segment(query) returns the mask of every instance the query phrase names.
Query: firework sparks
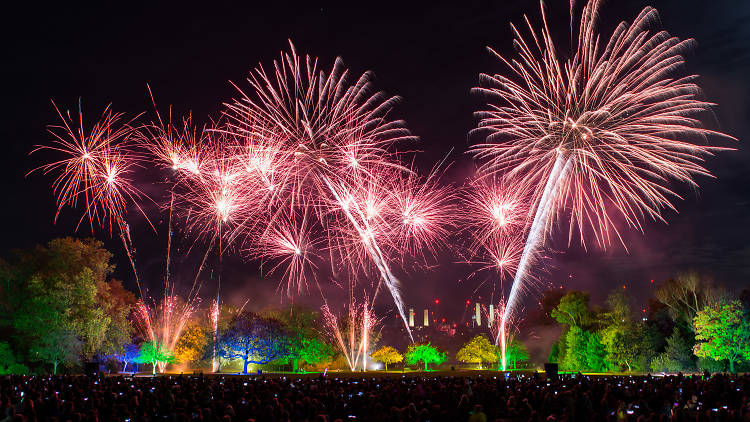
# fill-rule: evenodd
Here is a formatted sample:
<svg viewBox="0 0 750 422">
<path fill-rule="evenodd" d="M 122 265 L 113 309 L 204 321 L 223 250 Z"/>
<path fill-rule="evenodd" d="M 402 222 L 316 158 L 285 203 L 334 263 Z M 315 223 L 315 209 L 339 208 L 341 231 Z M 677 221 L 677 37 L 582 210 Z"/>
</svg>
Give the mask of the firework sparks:
<svg viewBox="0 0 750 422">
<path fill-rule="evenodd" d="M 601 44 L 596 22 L 602 0 L 590 0 L 584 6 L 573 53 L 566 59 L 560 58 L 547 23 L 543 1 L 540 6 L 544 25 L 538 31 L 526 20 L 533 42 L 528 42 L 513 26 L 520 57 L 509 60 L 492 51 L 509 69 L 511 77 L 480 75 L 482 87 L 475 90 L 493 100 L 488 110 L 479 112 L 479 130 L 487 134 L 486 142 L 473 146 L 476 157 L 485 161 L 482 170 L 491 173 L 503 173 L 507 179 L 532 188 L 533 215 L 502 321 L 506 326 L 539 249 L 543 244 L 550 228 L 562 210 L 570 210 L 569 241 L 576 235 L 585 247 L 589 236 L 601 247 L 608 247 L 614 237 L 622 242 L 616 223 L 620 218 L 629 226 L 642 230 L 641 221 L 646 218 L 663 221 L 662 209 L 675 209 L 672 200 L 679 197 L 667 184 L 670 179 L 696 186 L 693 176 L 711 174 L 701 165 L 702 157 L 721 149 L 691 142 L 712 135 L 727 136 L 704 128 L 696 115 L 712 106 L 698 98 L 700 91 L 692 76 L 674 78 L 673 73 L 684 61 L 680 54 L 693 43 L 669 36 L 665 31 L 653 32 L 648 29 L 658 17 L 655 9 L 646 7 L 631 24 L 621 22 L 605 45 Z"/>
<path fill-rule="evenodd" d="M 286 292 L 294 290 L 301 294 L 306 286 L 306 274 L 308 270 L 315 270 L 317 266 L 314 261 L 316 248 L 315 241 L 310 239 L 307 215 L 299 219 L 291 218 L 277 219 L 263 238 L 266 243 L 264 248 L 258 250 L 262 259 L 271 260 L 277 262 L 271 269 L 272 273 L 283 266 L 285 274 L 283 278 L 287 283 Z"/>
<path fill-rule="evenodd" d="M 239 160 L 254 178 L 247 183 L 252 194 L 273 190 L 273 195 L 264 202 L 260 215 L 257 207 L 243 211 L 250 214 L 241 221 L 264 221 L 267 228 L 275 226 L 275 221 L 291 215 L 317 216 L 314 227 L 320 228 L 322 247 L 327 248 L 354 273 L 361 269 L 372 270 L 388 289 L 408 330 L 398 279 L 393 274 L 390 264 L 402 255 L 404 246 L 414 252 L 447 234 L 447 220 L 440 212 L 450 195 L 432 183 L 417 185 L 417 179 L 407 176 L 410 172 L 389 149 L 398 142 L 414 140 L 401 121 L 389 120 L 387 115 L 399 99 L 374 92 L 367 72 L 352 84 L 341 61 L 337 59 L 330 72 L 321 73 L 316 60 L 308 57 L 303 61 L 293 47 L 273 64 L 274 72 L 269 75 L 261 65 L 250 75 L 251 96 L 240 90 L 241 98 L 228 106 L 226 114 L 230 122 L 227 129 L 235 139 L 244 139 Z M 310 261 L 289 258 L 288 285 L 300 288 L 302 271 L 296 267 Z M 287 234 L 274 229 L 266 245 L 285 237 L 284 244 L 296 245 Z M 238 224 L 238 229 L 245 239 L 263 239 L 244 224 Z M 395 196 L 387 188 L 399 178 L 406 181 Z M 265 248 L 273 256 L 291 248 Z M 393 209 L 401 210 L 398 219 L 388 217 Z M 272 166 L 278 160 L 282 165 Z"/>
<path fill-rule="evenodd" d="M 328 305 L 324 305 L 322 309 L 325 326 L 334 343 L 345 358 L 351 371 L 355 370 L 359 365 L 366 370 L 366 360 L 369 355 L 368 351 L 372 340 L 372 335 L 381 321 L 372 311 L 367 296 L 359 305 L 353 299 L 346 310 L 344 318 L 340 318 L 330 311 Z"/>
<path fill-rule="evenodd" d="M 495 341 L 495 345 L 500 347 L 501 351 L 504 351 L 508 345 L 512 343 L 513 339 L 519 332 L 519 326 L 522 321 L 520 316 L 524 312 L 515 312 L 513 309 L 506 318 L 506 302 L 502 300 L 495 306 L 489 310 L 483 307 L 482 310 L 487 321 L 490 334 Z M 501 353 L 501 368 L 506 369 L 506 358 L 505 353 Z M 501 323 L 504 317 L 506 319 L 505 323 Z"/>
<path fill-rule="evenodd" d="M 143 299 L 137 302 L 134 310 L 135 322 L 136 327 L 145 340 L 160 344 L 172 353 L 187 323 L 197 308 L 197 300 L 181 301 L 179 297 L 175 295 L 165 294 L 159 304 L 148 305 Z M 158 364 L 160 372 L 164 372 L 167 363 L 162 362 Z"/>
<path fill-rule="evenodd" d="M 71 118 L 70 112 L 62 113 L 53 101 L 53 105 L 63 124 L 49 126 L 49 132 L 56 138 L 51 146 L 37 146 L 31 153 L 47 150 L 62 154 L 65 158 L 42 166 L 32 171 L 41 170 L 44 174 L 59 173 L 52 185 L 57 195 L 57 209 L 55 222 L 64 207 L 76 208 L 80 199 L 84 202 L 84 212 L 79 222 L 88 219 L 92 229 L 94 224 L 108 220 L 111 228 L 112 223 L 122 220 L 127 199 L 133 201 L 142 197 L 141 192 L 135 188 L 129 177 L 136 160 L 136 155 L 128 148 L 131 141 L 137 137 L 138 131 L 131 126 L 132 121 L 122 122 L 124 113 L 114 113 L 108 105 L 102 114 L 101 119 L 94 124 L 88 134 L 84 128 L 82 108 L 79 101 L 78 114 L 75 121 Z"/>
</svg>

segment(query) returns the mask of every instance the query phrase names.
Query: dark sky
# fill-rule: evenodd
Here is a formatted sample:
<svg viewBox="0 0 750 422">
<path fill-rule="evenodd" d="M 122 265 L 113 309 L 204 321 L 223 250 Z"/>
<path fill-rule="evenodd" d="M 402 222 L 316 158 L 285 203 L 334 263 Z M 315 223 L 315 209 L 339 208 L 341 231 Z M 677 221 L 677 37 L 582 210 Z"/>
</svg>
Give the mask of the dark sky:
<svg viewBox="0 0 750 422">
<path fill-rule="evenodd" d="M 34 144 L 50 142 L 44 125 L 57 122 L 50 98 L 64 108 L 73 108 L 80 95 L 86 112 L 93 117 L 111 102 L 116 110 L 132 114 L 152 110 L 145 86 L 150 83 L 161 110 L 172 104 L 177 115 L 191 111 L 199 121 L 218 114 L 221 103 L 234 95 L 228 81 L 242 81 L 252 66 L 275 59 L 291 37 L 300 52 L 316 55 L 328 66 L 339 55 L 355 73 L 374 70 L 379 88 L 405 98 L 397 113 L 421 139 L 422 162 L 428 167 L 454 148 L 452 177 L 458 180 L 470 164 L 465 154 L 468 131 L 476 124 L 471 113 L 482 104 L 468 93 L 481 72 L 503 72 L 503 67 L 484 50 L 487 44 L 504 53 L 511 50 L 509 22 L 520 22 L 524 12 L 537 19 L 539 2 L 527 0 L 464 1 L 349 2 L 345 5 L 308 1 L 296 5 L 285 1 L 187 4 L 105 2 L 89 5 L 66 2 L 20 5 L 5 11 L 0 30 L 3 45 L 0 72 L 3 85 L 0 136 L 6 148 L 0 170 L 7 197 L 1 210 L 1 253 L 73 233 L 77 214 L 69 210 L 53 226 L 55 208 L 49 177 L 24 174 L 41 163 L 44 157 L 27 156 Z M 696 38 L 699 44 L 688 56 L 688 72 L 700 74 L 706 97 L 718 104 L 707 125 L 738 137 L 738 152 L 724 153 L 707 163 L 718 179 L 700 179 L 701 190 L 678 189 L 685 199 L 677 204 L 680 214 L 666 213 L 667 224 L 646 222 L 645 233 L 625 232 L 629 253 L 616 245 L 607 251 L 567 248 L 564 235 L 557 234 L 545 280 L 572 288 L 591 290 L 595 301 L 601 301 L 609 289 L 626 284 L 642 302 L 649 293 L 651 278 L 657 283 L 677 272 L 693 268 L 736 290 L 747 285 L 750 277 L 750 193 L 750 156 L 743 145 L 749 131 L 750 65 L 750 3 L 736 0 L 666 0 L 658 2 L 610 0 L 602 11 L 602 26 L 609 29 L 621 19 L 631 19 L 648 3 L 660 10 L 663 28 L 678 36 Z M 471 270 L 465 266 L 448 264 L 428 274 L 410 274 L 404 278 L 406 302 L 420 305 L 440 296 L 449 314 L 460 316 L 464 300 L 472 294 L 478 280 L 462 281 Z M 253 304 L 272 299 L 275 281 L 257 278 L 257 265 L 228 257 L 223 266 L 225 285 L 235 299 L 248 294 Z M 165 235 L 136 229 L 135 240 L 147 282 L 155 286 L 163 256 Z M 567 0 L 549 0 L 550 13 L 564 38 L 567 26 Z M 118 241 L 106 241 L 118 257 L 118 275 L 132 284 Z M 195 271 L 188 265 L 175 269 L 175 273 Z M 106 232 L 96 231 L 97 238 L 107 240 Z M 91 234 L 85 226 L 77 234 Z"/>
</svg>

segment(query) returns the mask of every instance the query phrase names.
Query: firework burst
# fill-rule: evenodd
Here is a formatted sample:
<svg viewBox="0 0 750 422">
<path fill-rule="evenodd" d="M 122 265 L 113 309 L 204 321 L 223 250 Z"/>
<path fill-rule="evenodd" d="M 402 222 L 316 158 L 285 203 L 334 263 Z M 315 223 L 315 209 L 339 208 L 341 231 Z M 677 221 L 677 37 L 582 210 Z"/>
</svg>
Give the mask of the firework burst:
<svg viewBox="0 0 750 422">
<path fill-rule="evenodd" d="M 507 323 L 538 251 L 554 222 L 565 210 L 569 212 L 569 243 L 575 235 L 585 247 L 589 236 L 601 247 L 608 247 L 614 238 L 622 241 L 616 222 L 622 220 L 629 226 L 642 230 L 642 221 L 646 218 L 663 221 L 661 213 L 665 208 L 674 209 L 673 200 L 680 197 L 668 186 L 672 180 L 695 186 L 694 175 L 711 175 L 702 165 L 702 158 L 721 148 L 696 143 L 711 135 L 727 136 L 702 127 L 698 115 L 712 105 L 699 99 L 700 89 L 694 82 L 695 76 L 675 77 L 673 72 L 685 62 L 680 54 L 692 45 L 692 40 L 680 40 L 664 32 L 649 30 L 658 18 L 655 8 L 647 7 L 630 23 L 622 22 L 605 43 L 597 30 L 597 17 L 601 8 L 601 0 L 590 0 L 584 5 L 572 52 L 567 59 L 560 57 L 547 23 L 544 4 L 540 1 L 543 26 L 538 30 L 526 19 L 531 38 L 526 38 L 513 26 L 519 56 L 511 60 L 489 50 L 508 67 L 510 76 L 480 74 L 481 87 L 474 90 L 491 99 L 488 109 L 477 113 L 480 131 L 486 135 L 486 141 L 473 147 L 474 156 L 484 161 L 482 170 L 488 173 L 502 173 L 506 179 L 531 188 L 532 206 L 528 222 L 527 237 L 501 324 Z"/>
<path fill-rule="evenodd" d="M 41 170 L 44 174 L 58 173 L 52 187 L 56 194 L 57 210 L 55 216 L 55 222 L 64 207 L 77 208 L 79 201 L 83 202 L 84 210 L 75 230 L 87 219 L 93 232 L 94 225 L 107 227 L 111 236 L 113 225 L 117 229 L 131 264 L 141 297 L 142 293 L 135 265 L 129 227 L 124 218 L 128 205 L 134 204 L 150 224 L 147 216 L 139 204 L 139 200 L 148 198 L 133 184 L 133 174 L 141 158 L 133 147 L 142 135 L 132 124 L 137 117 L 129 121 L 123 121 L 124 113 L 114 113 L 107 105 L 99 121 L 95 122 L 89 132 L 85 130 L 82 108 L 79 99 L 78 112 L 75 121 L 68 110 L 63 114 L 53 101 L 53 106 L 61 120 L 61 125 L 51 125 L 48 129 L 55 139 L 52 145 L 36 147 L 31 153 L 47 150 L 62 155 L 62 159 L 44 165 L 32 171 Z"/>
<path fill-rule="evenodd" d="M 63 155 L 63 159 L 44 165 L 32 171 L 41 170 L 44 174 L 59 173 L 53 183 L 53 188 L 57 195 L 57 211 L 55 215 L 55 222 L 64 207 L 76 208 L 81 200 L 84 204 L 84 211 L 78 224 L 87 219 L 93 231 L 93 225 L 108 222 L 111 231 L 113 221 L 117 223 L 122 220 L 127 203 L 140 199 L 144 196 L 132 183 L 131 175 L 138 157 L 129 146 L 139 135 L 138 130 L 131 125 L 134 120 L 123 122 L 124 113 L 114 113 L 108 105 L 103 112 L 101 117 L 88 132 L 84 128 L 82 108 L 79 100 L 78 113 L 74 121 L 69 111 L 62 113 L 53 101 L 53 106 L 61 120 L 61 125 L 51 125 L 48 129 L 55 139 L 52 145 L 37 146 L 31 153 L 47 150 Z"/>
<path fill-rule="evenodd" d="M 391 294 L 405 325 L 406 321 L 400 291 L 400 284 L 390 265 L 406 252 L 419 253 L 427 245 L 431 248 L 448 233 L 447 218 L 440 214 L 450 197 L 448 191 L 440 189 L 432 178 L 421 184 L 392 149 L 396 143 L 414 140 L 401 121 L 388 119 L 389 112 L 398 100 L 373 90 L 370 73 L 366 73 L 352 82 L 348 72 L 339 58 L 327 74 L 318 67 L 317 59 L 300 57 L 292 45 L 290 53 L 283 53 L 269 74 L 261 64 L 249 76 L 250 94 L 240 90 L 240 99 L 228 105 L 225 114 L 229 123 L 225 130 L 239 141 L 238 160 L 248 178 L 244 184 L 249 196 L 263 193 L 263 200 L 242 198 L 241 203 L 259 204 L 245 210 L 232 236 L 250 240 L 247 249 L 254 249 L 259 238 L 266 247 L 260 249 L 274 257 L 287 256 L 287 292 L 302 290 L 304 269 L 300 266 L 312 262 L 296 252 L 303 234 L 307 244 L 319 244 L 332 256 L 332 266 L 341 265 L 351 276 L 363 270 L 377 275 Z M 395 210 L 401 213 L 394 219 Z M 302 222 L 295 216 L 304 216 Z"/>
</svg>

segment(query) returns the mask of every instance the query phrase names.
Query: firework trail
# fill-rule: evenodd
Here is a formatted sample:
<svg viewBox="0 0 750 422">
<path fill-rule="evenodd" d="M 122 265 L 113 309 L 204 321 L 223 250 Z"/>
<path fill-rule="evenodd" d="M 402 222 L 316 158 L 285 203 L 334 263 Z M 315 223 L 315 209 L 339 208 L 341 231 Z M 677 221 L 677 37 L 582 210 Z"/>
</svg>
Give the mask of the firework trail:
<svg viewBox="0 0 750 422">
<path fill-rule="evenodd" d="M 212 355 L 212 372 L 217 372 L 218 368 L 218 362 L 216 358 L 216 345 L 218 337 L 218 323 L 220 315 L 220 307 L 218 298 L 212 302 L 209 314 L 209 319 L 212 329 L 213 340 L 212 343 L 213 352 Z"/>
<path fill-rule="evenodd" d="M 82 108 L 79 99 L 77 119 L 72 118 L 69 111 L 63 114 L 53 101 L 53 106 L 63 124 L 49 126 L 48 131 L 55 139 L 50 146 L 36 146 L 31 153 L 48 150 L 63 155 L 63 159 L 43 165 L 31 171 L 41 170 L 44 174 L 58 173 L 52 187 L 56 194 L 57 210 L 54 219 L 55 223 L 64 207 L 76 208 L 81 200 L 85 209 L 76 226 L 76 231 L 86 218 L 93 233 L 94 225 L 107 226 L 111 235 L 113 226 L 117 227 L 118 232 L 132 267 L 139 293 L 143 297 L 133 255 L 133 248 L 129 227 L 124 217 L 128 204 L 133 203 L 151 226 L 149 219 L 137 201 L 148 198 L 133 185 L 132 175 L 141 158 L 133 147 L 141 134 L 132 124 L 138 116 L 127 122 L 123 121 L 124 113 L 114 113 L 107 105 L 101 117 L 87 133 L 84 127 Z"/>
<path fill-rule="evenodd" d="M 485 318 L 488 322 L 488 326 L 490 334 L 495 341 L 495 345 L 500 347 L 501 351 L 505 350 L 507 345 L 512 343 L 514 336 L 520 332 L 519 328 L 522 321 L 520 317 L 523 311 L 519 312 L 512 310 L 506 320 L 505 324 L 501 323 L 506 313 L 506 302 L 502 299 L 494 308 L 489 310 L 485 307 L 481 307 Z M 501 366 L 505 371 L 506 367 L 506 357 L 503 352 L 501 355 Z M 491 325 L 489 321 L 492 321 Z"/>
<path fill-rule="evenodd" d="M 597 30 L 597 17 L 601 8 L 601 0 L 590 0 L 583 7 L 577 34 L 572 33 L 573 50 L 568 59 L 560 58 L 548 26 L 543 1 L 540 5 L 543 24 L 537 31 L 526 17 L 531 42 L 513 25 L 518 56 L 511 60 L 489 50 L 509 68 L 510 77 L 480 74 L 481 87 L 474 90 L 490 98 L 489 109 L 477 113 L 480 128 L 487 136 L 486 141 L 473 147 L 474 156 L 484 161 L 483 172 L 500 174 L 532 189 L 532 206 L 526 244 L 521 256 L 502 321 L 506 325 L 529 275 L 529 269 L 561 210 L 569 210 L 569 243 L 576 235 L 585 248 L 589 235 L 602 248 L 610 246 L 613 236 L 622 243 L 616 223 L 620 218 L 629 226 L 642 231 L 641 223 L 646 217 L 662 221 L 662 209 L 674 209 L 672 201 L 680 197 L 667 185 L 671 180 L 696 186 L 694 175 L 711 175 L 701 164 L 702 158 L 722 148 L 693 143 L 712 135 L 727 136 L 702 127 L 697 115 L 712 105 L 699 99 L 700 89 L 694 82 L 695 76 L 675 77 L 671 74 L 685 62 L 680 54 L 692 45 L 693 40 L 680 40 L 663 31 L 650 31 L 658 16 L 655 9 L 647 7 L 629 24 L 623 21 L 604 44 Z"/>
</svg>

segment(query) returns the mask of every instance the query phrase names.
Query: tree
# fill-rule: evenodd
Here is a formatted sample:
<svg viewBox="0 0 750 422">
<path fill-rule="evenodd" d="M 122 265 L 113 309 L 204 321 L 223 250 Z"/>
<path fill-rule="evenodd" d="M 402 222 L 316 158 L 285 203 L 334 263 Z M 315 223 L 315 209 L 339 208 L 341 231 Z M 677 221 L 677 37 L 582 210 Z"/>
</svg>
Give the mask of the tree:
<svg viewBox="0 0 750 422">
<path fill-rule="evenodd" d="M 126 302 L 132 301 L 132 295 L 123 289 L 119 282 L 107 282 L 106 278 L 114 268 L 110 263 L 111 255 L 100 242 L 92 239 L 61 238 L 50 241 L 46 246 L 37 246 L 33 249 L 16 251 L 11 261 L 0 263 L 0 271 L 5 282 L 0 285 L 0 329 L 17 355 L 30 361 L 37 360 L 41 345 L 64 334 L 75 339 L 75 347 L 84 358 L 89 358 L 96 354 L 105 355 L 116 353 L 121 344 L 129 341 L 130 325 L 125 318 L 128 311 Z"/>
<path fill-rule="evenodd" d="M 699 311 L 693 320 L 696 331 L 696 338 L 698 342 L 694 347 L 695 356 L 710 358 L 718 361 L 725 359 L 729 362 L 730 372 L 735 373 L 735 362 L 750 359 L 750 322 L 745 316 L 741 301 L 736 300 L 725 304 L 708 306 Z"/>
<path fill-rule="evenodd" d="M 407 351 L 404 356 L 408 365 L 412 365 L 421 362 L 424 364 L 424 370 L 428 371 L 428 364 L 432 364 L 441 365 L 447 358 L 447 354 L 438 350 L 435 346 L 432 346 L 429 342 L 426 344 L 413 344 L 409 346 Z"/>
<path fill-rule="evenodd" d="M 647 319 L 645 324 L 648 329 L 647 333 L 651 336 L 651 340 L 653 340 L 653 346 L 654 352 L 662 351 L 666 345 L 666 340 L 672 333 L 676 322 L 672 319 L 669 307 L 656 299 L 648 299 Z"/>
<path fill-rule="evenodd" d="M 530 356 L 527 348 L 522 342 L 512 339 L 506 346 L 506 358 L 508 363 L 512 363 L 512 367 L 514 370 L 517 369 L 517 363 L 521 362 L 528 361 Z M 500 352 L 500 348 L 497 348 L 498 353 Z"/>
<path fill-rule="evenodd" d="M 157 341 L 147 341 L 141 344 L 140 351 L 136 363 L 148 363 L 152 365 L 152 375 L 156 374 L 158 364 L 176 363 L 176 360 L 172 352 L 168 350 L 165 346 Z"/>
<path fill-rule="evenodd" d="M 68 365 L 73 365 L 78 361 L 81 348 L 81 342 L 69 331 L 55 330 L 43 337 L 36 345 L 31 348 L 30 353 L 32 359 L 53 365 L 53 374 L 56 374 L 57 370 L 59 364 Z"/>
<path fill-rule="evenodd" d="M 23 375 L 29 372 L 26 366 L 16 361 L 15 355 L 9 344 L 3 341 L 4 342 L 0 342 L 0 375 L 17 374 Z"/>
<path fill-rule="evenodd" d="M 288 335 L 280 321 L 262 317 L 252 312 L 243 312 L 236 316 L 225 331 L 219 336 L 218 345 L 219 355 L 225 359 L 242 359 L 244 364 L 243 373 L 247 375 L 247 367 L 249 363 L 266 364 L 274 360 L 289 355 Z"/>
<path fill-rule="evenodd" d="M 210 343 L 209 338 L 211 335 L 205 327 L 195 323 L 187 326 L 178 340 L 174 349 L 174 354 L 177 361 L 181 363 L 191 363 L 202 359 L 206 354 L 206 350 Z"/>
<path fill-rule="evenodd" d="M 393 347 L 389 346 L 383 346 L 371 355 L 372 359 L 385 365 L 385 370 L 388 371 L 388 364 L 398 363 L 403 361 L 403 355 L 398 352 L 398 350 Z"/>
<path fill-rule="evenodd" d="M 577 371 L 586 370 L 588 366 L 587 357 L 587 352 L 589 332 L 586 331 L 576 326 L 572 326 L 566 335 L 566 342 L 567 348 L 564 359 L 562 363 L 563 368 L 567 370 L 573 370 Z"/>
<path fill-rule="evenodd" d="M 640 350 L 640 331 L 633 320 L 630 305 L 631 299 L 622 289 L 615 289 L 609 295 L 607 300 L 608 310 L 600 315 L 600 324 L 603 328 L 598 333 L 600 343 L 606 348 L 606 367 L 619 370 L 626 366 L 630 372 L 638 357 Z M 599 365 L 598 360 L 590 356 L 595 365 Z M 597 370 L 590 364 L 591 369 Z"/>
<path fill-rule="evenodd" d="M 704 307 L 717 302 L 725 296 L 725 292 L 715 286 L 707 280 L 703 279 L 695 272 L 679 273 L 675 278 L 666 281 L 656 288 L 654 293 L 657 299 L 668 307 L 675 321 L 684 323 L 692 329 L 695 316 Z"/>
<path fill-rule="evenodd" d="M 561 298 L 559 304 L 552 310 L 551 315 L 559 324 L 566 324 L 572 327 L 585 327 L 590 321 L 591 317 L 591 313 L 588 308 L 589 302 L 589 294 L 577 291 L 571 291 Z"/>
<path fill-rule="evenodd" d="M 497 347 L 489 341 L 489 339 L 484 335 L 481 334 L 476 336 L 464 344 L 462 348 L 456 353 L 456 359 L 461 362 L 468 363 L 479 363 L 480 369 L 483 368 L 483 363 L 493 363 L 498 361 Z"/>
<path fill-rule="evenodd" d="M 567 292 L 560 288 L 552 288 L 554 289 L 549 289 L 542 292 L 540 297 L 539 304 L 540 306 L 531 313 L 529 320 L 532 325 L 553 325 L 556 321 L 551 315 L 553 310 L 559 305 L 561 299 Z"/>
<path fill-rule="evenodd" d="M 607 368 L 607 363 L 606 358 L 607 352 L 605 347 L 601 340 L 601 336 L 597 333 L 592 333 L 587 337 L 586 350 L 586 365 L 588 369 L 597 372 L 604 372 Z"/>
<path fill-rule="evenodd" d="M 625 366 L 628 371 L 632 371 L 640 354 L 642 349 L 641 328 L 633 324 L 614 324 L 604 329 L 598 334 L 606 352 L 606 360 L 610 368 L 620 370 Z"/>
<path fill-rule="evenodd" d="M 333 345 L 317 337 L 313 337 L 311 338 L 304 338 L 301 342 L 301 347 L 297 350 L 296 355 L 301 360 L 310 365 L 317 365 L 325 362 L 329 362 L 333 359 L 335 352 Z"/>
<path fill-rule="evenodd" d="M 658 355 L 652 360 L 651 365 L 652 370 L 663 372 L 673 372 L 691 370 L 695 369 L 695 359 L 693 355 L 693 348 L 694 342 L 690 339 L 692 335 L 688 330 L 675 324 L 672 335 L 667 339 L 667 343 L 664 352 Z"/>
<path fill-rule="evenodd" d="M 333 346 L 325 340 L 321 333 L 318 313 L 296 305 L 292 305 L 281 311 L 271 310 L 264 311 L 262 315 L 282 322 L 287 333 L 288 344 L 287 355 L 281 359 L 291 362 L 293 371 L 298 372 L 300 361 L 313 365 L 329 360 L 333 357 L 334 351 Z"/>
<path fill-rule="evenodd" d="M 122 348 L 122 352 L 110 355 L 110 356 L 118 361 L 123 363 L 122 372 L 126 372 L 128 364 L 137 362 L 138 358 L 140 354 L 140 348 L 136 344 L 132 343 L 126 343 Z"/>
<path fill-rule="evenodd" d="M 551 345 L 550 353 L 548 356 L 548 362 L 553 363 L 561 363 L 562 361 L 560 354 L 561 347 L 560 342 L 562 340 L 562 336 L 558 341 L 553 342 L 552 347 Z"/>
<path fill-rule="evenodd" d="M 134 294 L 125 289 L 121 281 L 117 280 L 112 280 L 107 282 L 99 281 L 97 285 L 97 306 L 103 310 L 104 314 L 109 320 L 102 342 L 99 348 L 98 353 L 105 355 L 119 354 L 123 352 L 123 345 L 130 343 L 134 329 L 128 319 L 132 308 L 136 301 Z"/>
</svg>

